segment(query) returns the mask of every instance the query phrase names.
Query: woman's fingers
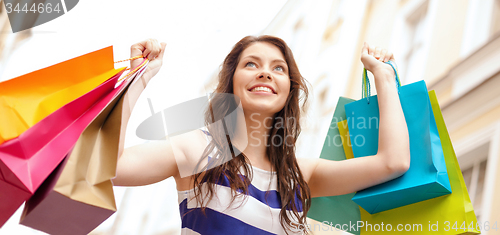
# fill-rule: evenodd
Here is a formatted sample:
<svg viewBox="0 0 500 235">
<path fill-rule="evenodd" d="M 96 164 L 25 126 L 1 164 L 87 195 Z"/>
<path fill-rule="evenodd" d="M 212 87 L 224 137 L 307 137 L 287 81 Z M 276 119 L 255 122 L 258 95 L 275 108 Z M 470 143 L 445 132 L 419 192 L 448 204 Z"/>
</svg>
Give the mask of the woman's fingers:
<svg viewBox="0 0 500 235">
<path fill-rule="evenodd" d="M 384 62 L 386 56 L 388 52 L 386 49 L 381 49 L 378 59 L 379 61 Z"/>
<path fill-rule="evenodd" d="M 130 57 L 142 56 L 145 48 L 145 42 L 142 42 L 134 44 L 131 47 L 131 55 Z M 131 60 L 130 63 L 130 67 L 133 68 L 134 68 L 140 64 L 142 62 L 139 60 Z"/>
<path fill-rule="evenodd" d="M 165 50 L 167 44 L 164 42 L 163 41 L 160 45 L 160 50 L 159 54 L 157 58 L 159 59 L 163 59 L 164 54 Z"/>
<path fill-rule="evenodd" d="M 142 42 L 134 44 L 131 47 L 131 57 L 139 56 L 142 55 L 145 47 L 146 46 L 142 44 L 144 43 Z"/>
<path fill-rule="evenodd" d="M 388 53 L 387 57 L 387 61 L 384 62 L 386 62 L 390 60 L 391 61 L 395 61 L 394 55 L 391 51 L 390 53 Z"/>
<path fill-rule="evenodd" d="M 394 57 L 393 53 L 386 49 L 381 47 L 374 47 L 369 45 L 368 43 L 364 42 L 363 44 L 361 56 L 361 61 L 366 69 L 372 72 L 375 70 L 383 68 L 386 69 L 393 69 L 388 65 L 384 65 L 384 63 L 389 61 L 394 61 Z"/>
<path fill-rule="evenodd" d="M 131 57 L 141 56 L 149 59 L 150 61 L 156 59 L 161 59 L 163 58 L 164 50 L 165 52 L 166 43 L 159 43 L 158 40 L 154 39 L 149 39 L 135 44 L 131 46 Z M 139 65 L 141 61 L 139 60 L 132 60 L 130 64 L 131 64 L 132 69 L 133 68 Z"/>
<path fill-rule="evenodd" d="M 381 50 L 383 50 L 379 47 L 376 47 L 375 49 L 374 56 L 377 60 L 378 59 L 381 57 Z"/>
<path fill-rule="evenodd" d="M 371 46 L 369 46 L 368 53 L 369 55 L 374 56 L 375 50 L 375 48 Z"/>
<path fill-rule="evenodd" d="M 367 43 L 365 42 L 364 41 L 361 53 L 364 54 L 368 55 L 368 47 L 369 47 Z"/>
<path fill-rule="evenodd" d="M 154 39 L 148 39 L 146 42 L 145 51 L 144 49 L 143 56 L 148 58 L 150 60 L 154 59 L 155 55 L 155 50 L 156 44 Z"/>
<path fill-rule="evenodd" d="M 142 55 L 143 57 L 147 57 L 150 61 L 151 60 L 157 57 L 160 53 L 162 49 L 162 45 L 155 39 L 149 39 L 132 45 L 131 50 L 131 57 Z"/>
<path fill-rule="evenodd" d="M 365 54 L 373 56 L 373 57 L 382 62 L 386 62 L 390 60 L 394 60 L 394 58 L 393 53 L 384 48 L 376 47 L 369 46 L 365 41 L 363 44 L 362 50 L 362 54 Z"/>
<path fill-rule="evenodd" d="M 155 39 L 149 39 L 148 42 L 145 53 L 146 51 L 149 53 L 143 55 L 147 57 L 150 61 L 151 60 L 155 59 L 159 54 L 161 51 L 161 46 L 159 42 Z"/>
</svg>

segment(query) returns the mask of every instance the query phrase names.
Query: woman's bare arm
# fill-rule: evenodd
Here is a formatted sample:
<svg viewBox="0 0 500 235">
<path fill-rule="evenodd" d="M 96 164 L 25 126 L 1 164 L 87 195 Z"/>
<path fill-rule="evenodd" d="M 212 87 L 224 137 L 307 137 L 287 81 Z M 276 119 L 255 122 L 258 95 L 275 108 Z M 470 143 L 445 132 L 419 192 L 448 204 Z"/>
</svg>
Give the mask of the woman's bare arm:
<svg viewBox="0 0 500 235">
<path fill-rule="evenodd" d="M 401 106 L 395 82 L 395 75 L 391 66 L 383 62 L 393 59 L 392 53 L 376 48 L 371 48 L 365 43 L 362 51 L 362 55 L 361 59 L 365 67 L 374 74 L 378 98 L 380 119 L 379 126 L 379 141 L 378 154 L 371 156 L 351 159 L 343 161 L 333 161 L 322 159 L 298 159 L 302 171 L 310 188 L 312 197 L 329 196 L 340 195 L 355 192 L 365 188 L 391 180 L 400 176 L 408 170 L 410 162 L 409 139 L 407 127 L 403 112 Z"/>
<path fill-rule="evenodd" d="M 146 185 L 158 182 L 173 176 L 177 180 L 194 174 L 197 163 L 199 162 L 207 145 L 206 136 L 199 130 L 195 130 L 160 141 L 154 141 L 132 147 L 125 149 L 118 162 L 116 176 L 113 180 L 114 186 L 139 186 Z"/>
<path fill-rule="evenodd" d="M 171 152 L 171 147 L 168 141 L 158 141 L 123 149 L 125 139 L 121 138 L 119 146 L 120 146 L 118 163 L 117 168 L 117 176 L 112 180 L 114 185 L 137 185 L 146 182 L 145 179 L 140 179 L 141 171 L 156 171 L 150 167 L 148 162 L 152 162 L 167 167 L 167 174 L 175 174 L 175 170 L 170 166 L 175 166 L 175 162 L 172 161 L 173 158 L 163 158 L 160 153 L 167 153 Z M 139 78 L 141 81 L 134 83 L 129 89 L 126 102 L 131 112 L 141 93 L 149 82 L 158 72 L 162 65 L 166 43 L 160 43 L 155 39 L 149 39 L 135 44 L 131 46 L 131 53 L 130 57 L 141 56 L 148 58 L 150 62 L 144 74 Z M 132 60 L 130 65 L 133 69 L 140 64 L 141 60 Z M 155 177 L 151 175 L 145 176 L 148 177 L 147 183 L 158 179 L 159 175 Z M 124 118 L 122 131 L 126 129 L 129 116 Z"/>
<path fill-rule="evenodd" d="M 158 182 L 170 177 L 178 174 L 178 170 L 173 151 L 172 146 L 169 140 L 161 140 L 138 145 L 125 149 L 118 162 L 116 176 L 112 181 L 115 186 L 137 186 L 150 184 Z"/>
<path fill-rule="evenodd" d="M 172 137 L 165 137 L 165 139 L 160 141 L 154 141 L 124 149 L 120 147 L 116 176 L 112 181 L 115 186 L 137 186 L 146 185 L 158 182 L 173 176 L 179 183 L 179 179 L 194 174 L 196 166 L 199 161 L 201 156 L 207 145 L 206 137 L 199 129 Z M 128 102 L 131 110 L 132 109 L 140 94 L 152 77 L 156 75 L 162 64 L 166 43 L 160 43 L 156 40 L 150 39 L 131 46 L 131 57 L 142 55 L 150 60 L 148 67 L 142 77 L 129 88 Z M 135 60 L 131 62 L 131 67 L 136 67 L 141 61 Z M 123 141 L 122 139 L 119 146 L 123 146 Z M 124 126 L 128 120 L 124 120 Z"/>
</svg>

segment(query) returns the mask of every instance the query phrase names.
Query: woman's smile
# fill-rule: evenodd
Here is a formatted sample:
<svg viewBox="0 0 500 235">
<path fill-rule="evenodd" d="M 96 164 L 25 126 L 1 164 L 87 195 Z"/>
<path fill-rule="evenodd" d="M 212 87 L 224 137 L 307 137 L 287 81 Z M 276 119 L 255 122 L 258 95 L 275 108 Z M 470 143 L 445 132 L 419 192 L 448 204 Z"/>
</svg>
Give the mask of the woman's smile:
<svg viewBox="0 0 500 235">
<path fill-rule="evenodd" d="M 270 85 L 266 84 L 257 84 L 253 86 L 248 90 L 253 94 L 260 95 L 268 95 L 266 96 L 273 95 L 277 95 L 274 88 Z"/>
</svg>

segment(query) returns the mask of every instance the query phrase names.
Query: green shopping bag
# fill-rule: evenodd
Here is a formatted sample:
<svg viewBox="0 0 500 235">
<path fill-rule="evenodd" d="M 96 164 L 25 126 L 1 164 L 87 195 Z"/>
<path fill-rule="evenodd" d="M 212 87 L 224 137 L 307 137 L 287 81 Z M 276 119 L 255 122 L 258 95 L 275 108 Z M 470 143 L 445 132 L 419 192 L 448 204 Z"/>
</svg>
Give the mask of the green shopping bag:
<svg viewBox="0 0 500 235">
<path fill-rule="evenodd" d="M 478 224 L 456 156 L 434 91 L 430 91 L 429 95 L 445 158 L 446 166 L 452 190 L 452 194 L 447 195 L 393 209 L 375 214 L 370 214 L 360 207 L 361 219 L 358 223 L 360 226 L 356 228 L 361 231 L 361 235 L 370 234 L 437 234 L 441 235 L 472 234 L 479 234 L 481 225 Z"/>
<path fill-rule="evenodd" d="M 312 198 L 311 207 L 307 215 L 310 218 L 320 222 L 326 222 L 334 226 L 337 225 L 337 228 L 342 228 L 342 225 L 356 224 L 360 217 L 360 213 L 358 205 L 351 200 L 354 194 L 354 193 L 336 196 Z M 346 158 L 341 138 L 337 124 L 346 119 L 344 105 L 354 101 L 354 100 L 342 97 L 339 97 L 338 101 L 321 153 L 320 158 L 338 161 L 345 160 Z M 359 235 L 359 231 L 352 230 L 347 232 Z"/>
</svg>

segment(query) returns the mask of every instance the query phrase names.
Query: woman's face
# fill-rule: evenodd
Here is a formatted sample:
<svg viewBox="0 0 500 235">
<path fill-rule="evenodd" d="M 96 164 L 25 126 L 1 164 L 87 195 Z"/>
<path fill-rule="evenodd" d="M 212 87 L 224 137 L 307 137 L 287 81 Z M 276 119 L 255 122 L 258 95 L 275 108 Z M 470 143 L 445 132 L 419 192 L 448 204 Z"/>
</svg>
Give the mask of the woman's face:
<svg viewBox="0 0 500 235">
<path fill-rule="evenodd" d="M 265 42 L 257 42 L 252 44 L 243 51 L 233 77 L 233 86 L 234 94 L 239 97 L 244 110 L 253 113 L 257 113 L 273 115 L 282 109 L 286 102 L 290 89 L 290 83 L 288 67 L 284 57 L 279 48 L 272 44 Z"/>
</svg>

